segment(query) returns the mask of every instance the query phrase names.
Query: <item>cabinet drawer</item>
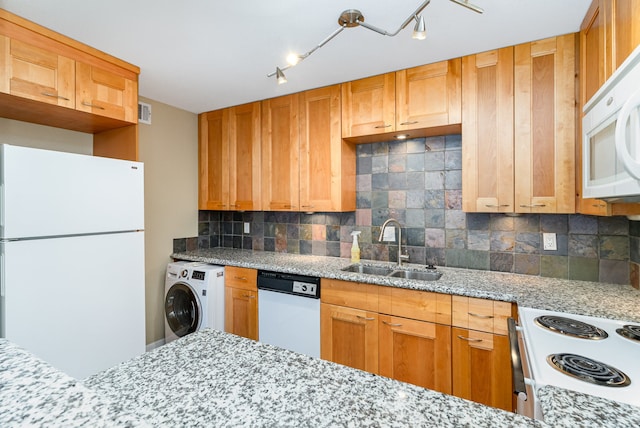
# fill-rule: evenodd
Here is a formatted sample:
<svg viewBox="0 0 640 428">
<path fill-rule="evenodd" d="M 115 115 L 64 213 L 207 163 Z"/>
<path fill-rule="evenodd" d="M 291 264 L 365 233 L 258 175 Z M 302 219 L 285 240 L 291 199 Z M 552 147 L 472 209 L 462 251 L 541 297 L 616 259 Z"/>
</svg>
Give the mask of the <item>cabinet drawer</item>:
<svg viewBox="0 0 640 428">
<path fill-rule="evenodd" d="M 225 285 L 228 286 L 252 291 L 257 290 L 257 270 L 248 268 L 225 266 Z"/>
<path fill-rule="evenodd" d="M 378 310 L 378 290 L 384 288 L 374 285 L 328 279 L 321 279 L 321 302 L 326 303 L 377 312 Z"/>
<path fill-rule="evenodd" d="M 379 293 L 379 312 L 396 316 L 448 325 L 451 325 L 451 296 L 445 294 L 415 290 L 390 287 L 381 287 Z"/>
<path fill-rule="evenodd" d="M 512 317 L 512 304 L 508 302 L 495 301 L 486 299 L 474 298 L 459 296 L 452 296 L 452 325 L 457 327 L 503 335 L 507 335 L 507 318 Z"/>
</svg>

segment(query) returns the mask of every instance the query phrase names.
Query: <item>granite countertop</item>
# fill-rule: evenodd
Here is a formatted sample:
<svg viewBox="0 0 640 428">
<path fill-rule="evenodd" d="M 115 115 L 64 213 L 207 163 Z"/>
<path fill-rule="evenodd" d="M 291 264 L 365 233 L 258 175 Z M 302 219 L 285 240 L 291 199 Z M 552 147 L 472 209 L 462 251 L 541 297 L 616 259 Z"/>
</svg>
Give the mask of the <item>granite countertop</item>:
<svg viewBox="0 0 640 428">
<path fill-rule="evenodd" d="M 347 272 L 340 270 L 351 264 L 349 259 L 333 257 L 312 256 L 223 248 L 213 248 L 172 254 L 172 258 L 224 265 L 261 269 L 323 277 L 328 278 L 445 293 L 449 294 L 491 299 L 517 303 L 519 306 L 635 322 L 640 322 L 640 292 L 628 285 L 623 285 L 559 279 L 517 274 L 477 270 L 437 267 L 444 274 L 438 281 L 421 281 Z M 396 265 L 391 263 L 369 261 L 363 260 L 362 264 Z M 406 264 L 407 268 L 424 270 L 424 266 Z"/>
<path fill-rule="evenodd" d="M 533 427 L 546 425 L 528 418 L 355 369 L 310 357 L 215 330 L 204 329 L 86 379 L 85 384 L 101 395 L 116 403 L 123 412 L 135 413 L 155 426 L 167 426 L 336 427 L 422 426 L 427 427 Z"/>
</svg>

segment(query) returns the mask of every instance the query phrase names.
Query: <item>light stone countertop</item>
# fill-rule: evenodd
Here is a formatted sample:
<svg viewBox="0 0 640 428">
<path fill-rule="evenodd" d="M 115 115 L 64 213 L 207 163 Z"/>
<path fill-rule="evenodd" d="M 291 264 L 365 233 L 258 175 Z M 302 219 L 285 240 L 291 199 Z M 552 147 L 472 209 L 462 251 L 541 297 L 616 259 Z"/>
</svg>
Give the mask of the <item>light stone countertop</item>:
<svg viewBox="0 0 640 428">
<path fill-rule="evenodd" d="M 628 285 L 624 285 L 559 279 L 535 276 L 478 270 L 437 267 L 444 274 L 438 281 L 421 281 L 347 272 L 340 270 L 351 264 L 349 260 L 344 258 L 300 255 L 281 253 L 219 248 L 171 254 L 173 258 L 222 265 L 235 266 L 284 272 L 381 285 L 438 292 L 449 294 L 491 299 L 517 303 L 519 306 L 550 310 L 568 313 L 635 322 L 640 322 L 640 292 Z M 395 266 L 394 263 L 379 262 L 363 260 L 362 264 L 370 264 Z M 424 269 L 424 265 L 405 264 L 406 268 Z"/>
</svg>

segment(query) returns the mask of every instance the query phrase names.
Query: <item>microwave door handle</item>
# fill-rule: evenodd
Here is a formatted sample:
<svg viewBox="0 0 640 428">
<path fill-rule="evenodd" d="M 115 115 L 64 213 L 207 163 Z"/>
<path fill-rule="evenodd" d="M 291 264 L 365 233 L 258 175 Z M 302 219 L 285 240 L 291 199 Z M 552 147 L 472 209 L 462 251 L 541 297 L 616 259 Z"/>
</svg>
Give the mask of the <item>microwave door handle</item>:
<svg viewBox="0 0 640 428">
<path fill-rule="evenodd" d="M 635 178 L 640 180 L 640 162 L 633 158 L 627 149 L 626 138 L 626 124 L 631 118 L 631 130 L 630 134 L 632 143 L 640 141 L 640 127 L 638 117 L 638 108 L 640 105 L 640 90 L 637 90 L 623 105 L 618 115 L 615 131 L 615 146 L 617 154 L 622 161 L 627 172 Z M 637 150 L 640 150 L 640 144 L 638 144 Z"/>
</svg>

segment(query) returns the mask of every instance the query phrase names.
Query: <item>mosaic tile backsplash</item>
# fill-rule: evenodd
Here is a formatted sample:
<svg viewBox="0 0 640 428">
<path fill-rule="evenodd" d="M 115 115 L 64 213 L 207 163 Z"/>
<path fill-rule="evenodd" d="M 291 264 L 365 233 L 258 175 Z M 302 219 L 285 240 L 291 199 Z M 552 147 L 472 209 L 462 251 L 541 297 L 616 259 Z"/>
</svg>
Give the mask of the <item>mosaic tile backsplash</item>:
<svg viewBox="0 0 640 428">
<path fill-rule="evenodd" d="M 197 248 L 226 247 L 350 258 L 351 231 L 360 230 L 361 259 L 366 260 L 397 261 L 397 243 L 378 242 L 381 224 L 388 218 L 394 218 L 403 225 L 402 244 L 412 263 L 479 269 L 583 280 L 629 284 L 633 279 L 630 274 L 630 263 L 635 269 L 640 261 L 640 222 L 629 221 L 626 217 L 599 217 L 579 215 L 542 215 L 534 214 L 511 217 L 502 214 L 464 213 L 461 208 L 461 135 L 435 137 L 357 145 L 357 210 L 349 213 L 242 212 L 199 211 L 198 238 L 174 239 L 174 252 Z M 541 234 L 545 232 L 557 233 L 557 251 L 543 251 Z M 250 233 L 243 233 L 245 221 L 250 224 Z"/>
</svg>

